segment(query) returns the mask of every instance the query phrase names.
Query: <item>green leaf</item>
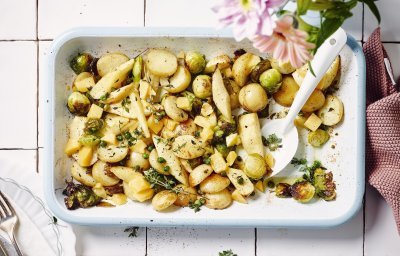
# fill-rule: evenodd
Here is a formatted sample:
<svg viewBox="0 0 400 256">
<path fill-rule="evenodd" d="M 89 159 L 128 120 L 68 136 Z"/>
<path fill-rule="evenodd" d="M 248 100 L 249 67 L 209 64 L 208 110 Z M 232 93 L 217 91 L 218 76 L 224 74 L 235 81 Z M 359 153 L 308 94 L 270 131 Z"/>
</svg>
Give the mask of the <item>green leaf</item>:
<svg viewBox="0 0 400 256">
<path fill-rule="evenodd" d="M 324 41 L 330 36 L 343 24 L 344 20 L 343 18 L 339 17 L 337 18 L 327 18 L 322 22 L 320 30 L 318 36 L 316 44 L 316 47 L 314 51 L 315 52 Z"/>
<path fill-rule="evenodd" d="M 312 1 L 310 0 L 297 0 L 297 12 L 299 16 L 306 14 L 310 6 Z"/>
<path fill-rule="evenodd" d="M 358 1 L 366 4 L 369 8 L 376 18 L 379 24 L 380 24 L 381 20 L 380 12 L 379 11 L 375 3 L 376 0 L 358 0 Z"/>
<path fill-rule="evenodd" d="M 332 1 L 320 0 L 314 0 L 316 1 L 312 1 L 309 7 L 309 10 L 316 11 L 320 11 L 332 8 L 334 7 L 334 3 Z"/>
</svg>

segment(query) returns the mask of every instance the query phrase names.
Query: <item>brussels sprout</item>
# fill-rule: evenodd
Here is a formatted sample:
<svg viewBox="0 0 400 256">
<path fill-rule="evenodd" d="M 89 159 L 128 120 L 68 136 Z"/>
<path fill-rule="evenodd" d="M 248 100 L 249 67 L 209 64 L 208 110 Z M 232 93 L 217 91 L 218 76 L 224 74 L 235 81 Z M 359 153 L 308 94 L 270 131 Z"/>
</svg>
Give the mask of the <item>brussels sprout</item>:
<svg viewBox="0 0 400 256">
<path fill-rule="evenodd" d="M 207 75 L 198 75 L 194 80 L 192 84 L 193 91 L 196 97 L 201 98 L 199 99 L 204 99 L 211 96 L 212 94 L 212 90 L 211 77 Z"/>
<path fill-rule="evenodd" d="M 223 143 L 219 143 L 221 144 L 216 144 L 215 147 L 218 152 L 221 153 L 221 154 L 225 159 L 229 153 L 229 152 L 233 150 L 231 147 L 227 147 L 227 145 Z"/>
<path fill-rule="evenodd" d="M 85 125 L 84 132 L 87 134 L 94 134 L 98 132 L 103 127 L 104 123 L 104 121 L 100 119 L 94 119 L 90 118 L 86 123 Z"/>
<path fill-rule="evenodd" d="M 141 78 L 142 73 L 143 61 L 142 56 L 137 56 L 139 57 L 136 57 L 132 72 L 133 77 L 133 81 L 135 82 L 139 82 Z"/>
<path fill-rule="evenodd" d="M 315 147 L 319 147 L 323 145 L 329 140 L 330 136 L 328 132 L 324 130 L 320 129 L 315 130 L 317 131 L 313 131 L 308 134 L 308 143 Z"/>
<path fill-rule="evenodd" d="M 292 197 L 290 190 L 290 185 L 286 183 L 278 183 L 275 188 L 275 193 L 277 197 L 282 198 L 287 198 Z"/>
<path fill-rule="evenodd" d="M 259 82 L 259 79 L 262 73 L 267 70 L 271 68 L 271 64 L 269 60 L 267 59 L 260 61 L 252 70 L 250 74 L 250 78 L 252 82 L 256 83 Z"/>
<path fill-rule="evenodd" d="M 197 74 L 203 71 L 206 65 L 206 63 L 204 55 L 203 55 L 198 52 L 192 51 L 190 51 L 186 53 L 185 59 L 185 63 L 189 70 L 191 74 Z"/>
<path fill-rule="evenodd" d="M 70 66 L 73 71 L 77 74 L 81 74 L 79 73 L 90 71 L 92 60 L 93 62 L 93 58 L 90 54 L 86 53 L 81 53 L 83 54 L 79 54 L 73 58 L 70 62 Z"/>
<path fill-rule="evenodd" d="M 85 146 L 93 147 L 99 144 L 100 143 L 100 139 L 96 136 L 91 134 L 85 134 L 87 135 L 83 135 L 79 140 L 79 143 Z"/>
<path fill-rule="evenodd" d="M 323 169 L 319 168 L 315 170 L 314 175 L 314 179 L 315 193 L 320 197 L 327 201 L 335 200 L 336 196 L 336 186 L 333 180 L 333 176 L 332 172 L 330 172 L 326 173 Z"/>
<path fill-rule="evenodd" d="M 90 108 L 91 104 L 89 99 L 83 94 L 79 92 L 73 92 L 68 98 L 67 104 L 69 111 L 73 114 L 82 115 L 86 115 L 88 112 Z"/>
<path fill-rule="evenodd" d="M 304 181 L 299 181 L 293 184 L 290 188 L 290 193 L 294 199 L 302 203 L 305 203 L 310 201 L 313 197 L 315 193 L 315 188 L 310 182 L 303 180 Z"/>
<path fill-rule="evenodd" d="M 72 210 L 76 209 L 80 207 L 82 208 L 86 208 L 91 207 L 96 205 L 101 202 L 101 197 L 97 196 L 92 190 L 90 187 L 80 184 L 75 184 L 72 180 L 70 181 L 66 181 L 67 185 L 63 192 L 63 193 L 66 197 L 64 199 L 65 204 L 67 208 L 67 209 Z"/>
<path fill-rule="evenodd" d="M 249 154 L 244 163 L 244 168 L 243 170 L 247 176 L 253 179 L 257 180 L 262 178 L 265 174 L 267 170 L 267 166 L 264 158 L 260 155 L 256 153 L 252 153 L 254 154 Z"/>
<path fill-rule="evenodd" d="M 266 71 L 265 71 L 260 75 L 259 79 L 260 83 L 267 91 L 267 92 L 271 94 L 277 92 L 279 89 L 282 83 L 282 76 L 280 72 L 279 74 L 279 71 L 275 69 L 270 69 Z"/>
</svg>

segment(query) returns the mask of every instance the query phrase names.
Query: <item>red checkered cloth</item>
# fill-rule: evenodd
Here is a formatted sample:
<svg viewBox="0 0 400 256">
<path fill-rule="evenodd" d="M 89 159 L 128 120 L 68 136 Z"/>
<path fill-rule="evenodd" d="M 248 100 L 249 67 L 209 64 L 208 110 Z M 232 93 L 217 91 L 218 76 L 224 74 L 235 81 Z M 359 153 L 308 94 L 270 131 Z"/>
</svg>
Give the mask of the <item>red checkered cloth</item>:
<svg viewBox="0 0 400 256">
<path fill-rule="evenodd" d="M 392 82 L 386 67 L 384 61 L 388 56 L 381 42 L 380 33 L 380 28 L 377 28 L 370 37 L 363 47 L 366 59 L 367 77 L 367 113 L 366 111 L 367 127 L 366 164 L 368 181 L 372 186 L 376 188 L 393 210 L 394 215 L 399 233 L 400 233 L 400 93 Z"/>
</svg>

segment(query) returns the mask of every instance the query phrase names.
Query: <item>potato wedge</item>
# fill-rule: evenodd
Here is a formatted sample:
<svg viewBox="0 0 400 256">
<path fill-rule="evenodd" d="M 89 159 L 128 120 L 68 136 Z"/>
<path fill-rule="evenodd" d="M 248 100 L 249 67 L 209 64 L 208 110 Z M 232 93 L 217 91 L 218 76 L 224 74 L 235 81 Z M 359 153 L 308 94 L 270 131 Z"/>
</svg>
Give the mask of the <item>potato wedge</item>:
<svg viewBox="0 0 400 256">
<path fill-rule="evenodd" d="M 133 83 L 130 84 L 125 86 L 117 89 L 117 90 L 111 92 L 109 96 L 106 100 L 105 103 L 109 104 L 112 103 L 118 102 L 122 100 L 130 95 L 132 91 L 132 90 L 137 86 Z"/>
<path fill-rule="evenodd" d="M 143 105 L 141 101 L 137 92 L 135 91 L 133 91 L 130 95 L 129 97 L 131 101 L 130 107 L 130 111 L 132 112 L 136 112 L 137 118 L 138 120 L 143 133 L 146 138 L 150 138 L 150 133 L 149 128 L 147 124 L 147 120 L 145 115 Z"/>
<path fill-rule="evenodd" d="M 87 168 L 83 167 L 82 167 L 76 162 L 74 162 L 71 167 L 71 174 L 74 179 L 87 186 L 93 187 L 94 186 L 95 186 L 97 182 L 96 181 L 92 176 Z"/>
<path fill-rule="evenodd" d="M 200 190 L 205 193 L 215 193 L 219 192 L 223 190 L 229 186 L 231 182 L 230 182 L 229 178 L 221 176 L 221 175 L 213 173 L 200 183 Z"/>
<path fill-rule="evenodd" d="M 213 170 L 210 166 L 206 164 L 202 164 L 193 169 L 189 176 L 189 185 L 192 187 L 196 186 L 199 184 L 210 175 L 213 171 Z"/>
<path fill-rule="evenodd" d="M 102 161 L 98 161 L 93 165 L 92 170 L 92 175 L 93 177 L 96 181 L 104 186 L 111 186 L 115 185 L 119 183 L 119 179 L 117 177 L 109 175 L 108 172 L 112 174 L 109 169 L 110 169 L 110 166 L 106 163 Z"/>
<path fill-rule="evenodd" d="M 231 121 L 232 121 L 231 109 L 230 100 L 230 96 L 228 92 L 225 87 L 221 73 L 219 69 L 217 69 L 214 73 L 212 77 L 212 94 L 213 100 L 216 106 L 221 113 L 225 118 L 226 120 Z"/>
<path fill-rule="evenodd" d="M 273 95 L 274 100 L 279 104 L 286 107 L 290 107 L 292 104 L 299 88 L 299 86 L 293 78 L 293 77 L 289 76 L 285 76 L 282 81 L 282 84 L 278 91 L 275 93 Z"/>
<path fill-rule="evenodd" d="M 153 142 L 156 148 L 158 155 L 166 160 L 166 162 L 170 168 L 169 172 L 180 182 L 185 185 L 188 185 L 188 176 L 185 170 L 182 169 L 179 160 L 175 155 L 168 144 L 167 141 L 159 136 L 153 135 Z"/>
<path fill-rule="evenodd" d="M 250 179 L 247 176 L 242 170 L 233 168 L 228 168 L 227 172 L 226 173 L 228 177 L 231 182 L 239 192 L 241 194 L 244 196 L 249 196 L 254 190 L 254 186 Z"/>
<path fill-rule="evenodd" d="M 108 73 L 99 80 L 96 84 L 91 90 L 90 93 L 91 97 L 95 99 L 99 99 L 102 97 L 104 97 L 111 92 L 112 88 L 119 88 L 121 84 L 126 78 L 128 74 L 132 69 L 134 64 L 134 59 L 132 59 L 117 67 L 116 69 Z"/>
<path fill-rule="evenodd" d="M 302 111 L 307 113 L 311 113 L 315 111 L 321 109 L 325 102 L 325 96 L 320 89 L 315 89 L 306 102 L 302 108 Z"/>
<path fill-rule="evenodd" d="M 98 74 L 102 77 L 106 75 L 108 73 L 116 69 L 117 67 L 126 62 L 129 61 L 129 57 L 122 53 L 118 52 L 114 52 L 112 53 L 108 53 L 103 55 L 97 62 L 97 68 Z"/>
<path fill-rule="evenodd" d="M 104 111 L 108 113 L 114 114 L 119 116 L 132 119 L 136 119 L 137 117 L 136 112 L 131 111 L 129 107 L 127 105 L 123 105 L 121 100 L 118 102 L 112 103 L 108 105 L 108 106 Z"/>
<path fill-rule="evenodd" d="M 191 81 L 191 75 L 189 71 L 186 67 L 182 66 L 178 66 L 176 71 L 173 76 L 169 79 L 169 85 L 164 87 L 166 88 L 164 89 L 171 93 L 178 93 L 184 91 L 189 85 Z"/>
<path fill-rule="evenodd" d="M 150 152 L 149 157 L 149 162 L 152 168 L 153 168 L 158 172 L 161 174 L 166 175 L 170 175 L 170 173 L 168 171 L 164 170 L 164 168 L 166 165 L 167 164 L 158 162 L 158 154 L 156 149 L 154 149 Z"/>
<path fill-rule="evenodd" d="M 239 117 L 239 124 L 238 128 L 240 137 L 243 147 L 247 153 L 247 154 L 251 154 L 256 153 L 264 157 L 264 147 L 262 143 L 260 125 L 258 117 L 256 113 L 249 113 L 251 114 L 246 114 Z"/>
<path fill-rule="evenodd" d="M 143 190 L 139 192 L 135 191 L 136 185 L 137 185 L 134 180 L 132 180 L 128 182 L 124 181 L 123 184 L 124 193 L 128 196 L 126 197 L 130 198 L 132 200 L 142 202 L 146 201 L 152 198 L 154 194 L 154 190 L 150 188 L 150 189 Z"/>
<path fill-rule="evenodd" d="M 153 208 L 157 211 L 162 211 L 173 205 L 176 200 L 177 200 L 178 196 L 177 194 L 169 190 L 165 190 L 161 191 L 154 196 L 152 200 L 152 204 Z"/>
<path fill-rule="evenodd" d="M 178 65 L 177 59 L 175 55 L 169 51 L 164 49 L 150 49 L 147 54 L 146 65 L 147 69 L 152 73 L 157 76 L 162 77 L 168 77 L 172 75 L 176 72 Z"/>
<path fill-rule="evenodd" d="M 124 181 L 126 181 L 128 182 L 136 177 L 136 176 L 141 173 L 135 172 L 133 168 L 122 166 L 112 166 L 114 167 L 110 167 L 110 172 L 112 172 L 115 176 Z"/>
<path fill-rule="evenodd" d="M 105 147 L 99 147 L 97 152 L 98 154 L 98 158 L 103 161 L 105 162 L 114 163 L 118 162 L 122 160 L 127 156 L 128 152 L 128 148 L 126 147 L 122 147 L 109 144 Z"/>
<path fill-rule="evenodd" d="M 297 69 L 293 67 L 290 62 L 287 62 L 283 63 L 282 61 L 275 59 L 271 58 L 270 61 L 271 67 L 277 70 L 282 74 L 289 74 L 295 71 Z"/>
<path fill-rule="evenodd" d="M 318 115 L 324 125 L 331 126 L 338 124 L 342 119 L 343 117 L 344 111 L 344 107 L 342 102 L 338 97 L 331 95 L 327 95 L 325 102 L 322 108 L 318 111 Z"/>
<path fill-rule="evenodd" d="M 143 155 L 143 153 L 131 152 L 129 158 L 129 159 L 127 162 L 127 166 L 134 168 L 136 171 L 138 167 L 140 169 L 138 170 L 144 171 L 142 170 L 147 170 L 150 166 L 149 160 L 144 158 Z"/>
<path fill-rule="evenodd" d="M 232 70 L 232 74 L 234 79 L 237 84 L 241 87 L 245 85 L 248 79 L 252 69 L 261 61 L 260 57 L 251 53 L 246 53 L 237 58 L 233 65 Z"/>
<path fill-rule="evenodd" d="M 340 56 L 338 56 L 331 65 L 326 73 L 318 84 L 316 88 L 322 90 L 326 90 L 332 83 L 335 79 L 340 69 Z M 300 68 L 293 72 L 293 77 L 297 83 L 300 87 L 308 70 L 308 63 Z"/>
<path fill-rule="evenodd" d="M 180 158 L 185 159 L 193 159 L 202 156 L 204 153 L 204 147 L 203 142 L 198 140 L 198 139 L 191 135 L 183 135 L 175 138 L 174 142 L 172 144 L 172 150 L 175 155 Z"/>
<path fill-rule="evenodd" d="M 243 204 L 247 204 L 247 202 L 246 198 L 242 195 L 240 193 L 236 188 L 232 193 L 232 199 L 238 202 Z"/>
<path fill-rule="evenodd" d="M 220 69 L 224 69 L 230 67 L 231 63 L 231 60 L 229 56 L 227 55 L 220 55 L 218 56 L 217 56 L 208 61 L 204 70 L 204 73 L 214 73 L 218 67 L 219 70 Z"/>
<path fill-rule="evenodd" d="M 226 189 L 216 193 L 211 194 L 207 194 L 205 195 L 206 201 L 205 206 L 211 209 L 222 209 L 226 208 L 231 205 L 232 201 L 232 198 L 230 192 Z"/>
<path fill-rule="evenodd" d="M 179 122 L 183 122 L 187 120 L 188 118 L 188 114 L 183 110 L 177 107 L 176 103 L 177 97 L 173 96 L 169 96 L 165 97 L 162 103 L 164 107 L 166 114 L 173 120 Z"/>
</svg>

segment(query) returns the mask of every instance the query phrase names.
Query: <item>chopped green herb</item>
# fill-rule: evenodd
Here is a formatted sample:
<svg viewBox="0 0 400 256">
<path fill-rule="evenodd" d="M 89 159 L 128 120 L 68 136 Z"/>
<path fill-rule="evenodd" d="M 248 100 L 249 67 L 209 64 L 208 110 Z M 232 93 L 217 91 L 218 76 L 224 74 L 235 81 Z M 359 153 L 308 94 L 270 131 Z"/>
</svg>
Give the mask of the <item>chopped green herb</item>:
<svg viewBox="0 0 400 256">
<path fill-rule="evenodd" d="M 101 100 L 99 101 L 104 101 L 109 97 L 109 93 L 107 93 L 105 94 L 99 98 Z"/>
<path fill-rule="evenodd" d="M 211 159 L 209 158 L 204 158 L 203 161 L 204 164 L 210 164 L 211 163 Z"/>
<path fill-rule="evenodd" d="M 169 166 L 166 166 L 162 169 L 166 172 L 169 172 L 170 168 Z"/>
<path fill-rule="evenodd" d="M 131 226 L 133 227 L 128 227 L 124 229 L 124 232 L 129 232 L 128 238 L 129 237 L 137 237 L 137 232 L 139 228 L 140 227 Z"/>
<path fill-rule="evenodd" d="M 307 160 L 303 158 L 301 158 L 299 159 L 294 157 L 291 161 L 291 165 L 292 163 L 296 168 L 296 166 L 303 165 L 307 164 Z"/>
<path fill-rule="evenodd" d="M 233 253 L 233 251 L 231 250 L 224 250 L 226 251 L 219 252 L 218 256 L 238 256 L 237 254 Z"/>
<path fill-rule="evenodd" d="M 102 140 L 100 142 L 100 147 L 104 148 L 105 147 L 107 146 L 107 142 Z"/>
<path fill-rule="evenodd" d="M 142 155 L 144 159 L 148 159 L 149 158 L 149 154 L 147 153 L 143 153 L 143 155 Z"/>
<path fill-rule="evenodd" d="M 153 147 L 155 146 L 151 145 L 147 147 L 148 151 L 150 151 L 150 152 L 155 148 Z"/>
<path fill-rule="evenodd" d="M 197 199 L 196 201 L 192 202 L 189 203 L 189 208 L 194 210 L 194 212 L 199 212 L 201 210 L 201 206 L 203 206 L 204 205 L 206 201 L 204 197 Z"/>
<path fill-rule="evenodd" d="M 244 178 L 242 176 L 238 176 L 237 179 L 238 184 L 243 185 L 244 183 Z"/>
<path fill-rule="evenodd" d="M 272 151 L 278 150 L 277 149 L 282 147 L 282 139 L 277 137 L 276 134 L 270 134 L 266 139 L 263 135 L 262 137 L 262 141 L 264 146 L 268 147 L 268 148 Z"/>
<path fill-rule="evenodd" d="M 123 136 L 121 135 L 117 135 L 116 138 L 118 141 L 123 141 Z"/>
</svg>

